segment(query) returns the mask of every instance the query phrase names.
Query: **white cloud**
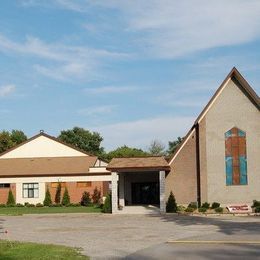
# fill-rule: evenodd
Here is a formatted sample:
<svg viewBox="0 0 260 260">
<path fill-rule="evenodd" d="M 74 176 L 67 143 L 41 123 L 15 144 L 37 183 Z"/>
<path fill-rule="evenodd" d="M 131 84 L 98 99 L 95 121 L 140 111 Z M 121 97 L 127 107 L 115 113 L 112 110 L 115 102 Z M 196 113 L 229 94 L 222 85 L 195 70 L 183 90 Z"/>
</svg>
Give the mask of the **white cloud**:
<svg viewBox="0 0 260 260">
<path fill-rule="evenodd" d="M 193 117 L 176 117 L 166 116 L 164 117 L 158 117 L 147 119 L 136 120 L 136 121 L 125 122 L 107 125 L 102 125 L 98 127 L 92 127 L 92 130 L 100 132 L 104 139 L 104 147 L 109 150 L 113 149 L 119 146 L 125 145 L 143 148 L 144 149 L 149 145 L 151 141 L 157 139 L 161 141 L 166 145 L 168 145 L 168 141 L 174 140 L 179 136 L 184 136 L 189 129 L 192 125 L 195 118 Z"/>
<path fill-rule="evenodd" d="M 81 115 L 88 116 L 105 115 L 109 114 L 113 112 L 117 106 L 115 105 L 102 105 L 104 106 L 99 106 L 84 108 L 78 110 L 77 113 Z"/>
<path fill-rule="evenodd" d="M 88 94 L 109 94 L 122 93 L 134 91 L 136 88 L 137 87 L 125 86 L 103 86 L 105 87 L 89 88 L 84 89 L 84 92 Z"/>
<path fill-rule="evenodd" d="M 10 95 L 15 92 L 16 88 L 15 85 L 3 85 L 5 86 L 1 86 L 0 89 L 0 96 L 1 98 L 6 97 Z"/>
</svg>

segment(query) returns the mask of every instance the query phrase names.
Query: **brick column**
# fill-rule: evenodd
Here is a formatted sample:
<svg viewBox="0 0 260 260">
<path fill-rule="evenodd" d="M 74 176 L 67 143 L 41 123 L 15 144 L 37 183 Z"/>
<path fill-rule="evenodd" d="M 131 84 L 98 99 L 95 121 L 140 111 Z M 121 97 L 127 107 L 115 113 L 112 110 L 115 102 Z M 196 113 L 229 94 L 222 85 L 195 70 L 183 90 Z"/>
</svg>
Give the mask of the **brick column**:
<svg viewBox="0 0 260 260">
<path fill-rule="evenodd" d="M 125 204 L 125 199 L 124 184 L 124 173 L 120 173 L 118 176 L 119 176 L 119 205 L 123 206 L 124 208 Z"/>
<path fill-rule="evenodd" d="M 160 195 L 160 211 L 161 213 L 165 213 L 166 212 L 165 195 L 165 171 L 159 171 L 159 179 Z"/>
<path fill-rule="evenodd" d="M 111 186 L 112 192 L 112 214 L 117 212 L 118 210 L 118 176 L 117 172 L 113 172 L 111 173 L 112 181 L 112 188 Z"/>
</svg>

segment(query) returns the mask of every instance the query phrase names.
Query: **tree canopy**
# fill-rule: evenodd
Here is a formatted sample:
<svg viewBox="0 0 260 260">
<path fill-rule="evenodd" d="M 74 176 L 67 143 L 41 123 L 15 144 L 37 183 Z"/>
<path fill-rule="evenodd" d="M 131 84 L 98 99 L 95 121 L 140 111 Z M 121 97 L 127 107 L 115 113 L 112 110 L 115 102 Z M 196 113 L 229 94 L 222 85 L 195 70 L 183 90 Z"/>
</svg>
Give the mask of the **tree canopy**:
<svg viewBox="0 0 260 260">
<path fill-rule="evenodd" d="M 158 140 L 153 140 L 150 145 L 148 149 L 148 152 L 152 155 L 159 156 L 163 156 L 165 153 L 165 147 L 163 143 Z"/>
<path fill-rule="evenodd" d="M 27 136 L 25 135 L 23 131 L 19 130 L 12 130 L 11 132 L 3 130 L 3 131 L 0 132 L 0 153 L 4 152 L 9 149 L 27 140 Z"/>
<path fill-rule="evenodd" d="M 92 154 L 97 156 L 101 156 L 101 158 L 105 148 L 101 147 L 101 143 L 103 140 L 102 136 L 99 133 L 95 132 L 91 132 L 83 128 L 77 127 L 72 128 L 74 129 L 63 130 L 58 137 L 58 139 L 68 144 L 70 144 L 84 151 Z"/>
<path fill-rule="evenodd" d="M 167 154 L 169 155 L 173 154 L 181 143 L 184 138 L 182 137 L 178 137 L 177 140 L 171 141 L 168 142 L 168 147 Z"/>
</svg>

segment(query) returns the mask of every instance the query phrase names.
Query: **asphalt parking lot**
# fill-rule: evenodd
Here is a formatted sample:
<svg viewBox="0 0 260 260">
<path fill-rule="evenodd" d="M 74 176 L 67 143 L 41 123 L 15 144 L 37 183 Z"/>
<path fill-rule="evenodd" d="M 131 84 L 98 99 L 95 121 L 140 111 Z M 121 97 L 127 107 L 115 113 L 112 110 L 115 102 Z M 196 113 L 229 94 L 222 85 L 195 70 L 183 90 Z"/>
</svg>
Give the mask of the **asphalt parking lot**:
<svg viewBox="0 0 260 260">
<path fill-rule="evenodd" d="M 248 258 L 253 259 L 260 259 L 260 217 L 235 217 L 231 216 L 209 217 L 189 216 L 167 215 L 163 216 L 159 215 L 116 215 L 94 214 L 51 214 L 45 215 L 0 216 L 0 238 L 14 240 L 58 244 L 81 248 L 83 253 L 90 256 L 93 259 L 205 259 L 244 259 Z M 7 234 L 1 233 L 7 229 Z M 229 244 L 232 240 L 234 244 Z"/>
</svg>

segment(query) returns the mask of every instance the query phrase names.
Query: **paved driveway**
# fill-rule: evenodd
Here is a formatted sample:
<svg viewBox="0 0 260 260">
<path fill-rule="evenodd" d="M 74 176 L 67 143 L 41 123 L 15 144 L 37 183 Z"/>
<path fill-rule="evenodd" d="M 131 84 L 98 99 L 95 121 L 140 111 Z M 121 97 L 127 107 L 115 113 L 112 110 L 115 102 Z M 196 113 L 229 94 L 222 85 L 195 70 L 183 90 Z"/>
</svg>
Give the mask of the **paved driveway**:
<svg viewBox="0 0 260 260">
<path fill-rule="evenodd" d="M 8 234 L 0 233 L 0 238 L 8 238 L 13 240 L 28 241 L 58 244 L 82 248 L 84 253 L 88 255 L 93 259 L 117 259 L 132 255 L 132 259 L 141 258 L 141 255 L 148 255 L 148 260 L 153 258 L 148 254 L 154 250 L 160 252 L 160 259 L 164 259 L 164 251 L 166 260 L 169 255 L 169 249 L 165 248 L 165 242 L 171 240 L 243 240 L 254 240 L 260 241 L 260 218 L 254 217 L 200 217 L 168 215 L 167 216 L 133 215 L 80 214 L 57 215 L 53 214 L 51 215 L 0 216 L 0 227 L 3 230 L 8 230 Z M 171 248 L 183 247 L 183 245 L 171 244 Z M 254 250 L 259 250 L 259 245 L 254 247 Z M 153 259 L 158 259 L 155 253 Z M 142 251 L 147 248 L 143 254 Z M 177 257 L 177 253 L 173 255 Z"/>
</svg>

